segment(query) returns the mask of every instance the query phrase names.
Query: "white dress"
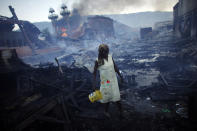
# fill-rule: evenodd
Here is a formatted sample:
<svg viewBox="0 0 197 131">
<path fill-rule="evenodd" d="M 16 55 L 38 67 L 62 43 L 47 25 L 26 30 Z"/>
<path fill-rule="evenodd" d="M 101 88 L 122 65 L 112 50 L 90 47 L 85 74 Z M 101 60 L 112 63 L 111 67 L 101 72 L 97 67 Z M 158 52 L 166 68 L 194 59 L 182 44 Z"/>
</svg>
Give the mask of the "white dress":
<svg viewBox="0 0 197 131">
<path fill-rule="evenodd" d="M 119 101 L 120 99 L 120 94 L 117 78 L 116 73 L 114 69 L 114 64 L 112 58 L 112 56 L 110 55 L 108 55 L 108 62 L 105 58 L 104 61 L 104 65 L 99 66 L 98 69 L 100 73 L 100 90 L 102 94 L 103 99 L 99 101 L 102 103 L 113 102 Z"/>
</svg>

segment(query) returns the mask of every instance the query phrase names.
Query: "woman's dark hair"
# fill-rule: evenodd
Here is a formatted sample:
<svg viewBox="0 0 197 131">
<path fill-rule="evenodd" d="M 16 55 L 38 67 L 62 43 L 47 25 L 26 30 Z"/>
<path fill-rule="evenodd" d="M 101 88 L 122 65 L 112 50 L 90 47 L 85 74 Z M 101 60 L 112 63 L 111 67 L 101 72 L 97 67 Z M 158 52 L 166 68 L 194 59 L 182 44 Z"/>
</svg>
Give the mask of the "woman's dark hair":
<svg viewBox="0 0 197 131">
<path fill-rule="evenodd" d="M 98 66 L 104 65 L 104 59 L 107 59 L 108 58 L 109 48 L 106 44 L 102 44 L 99 46 L 98 53 L 99 51 L 98 58 Z"/>
</svg>

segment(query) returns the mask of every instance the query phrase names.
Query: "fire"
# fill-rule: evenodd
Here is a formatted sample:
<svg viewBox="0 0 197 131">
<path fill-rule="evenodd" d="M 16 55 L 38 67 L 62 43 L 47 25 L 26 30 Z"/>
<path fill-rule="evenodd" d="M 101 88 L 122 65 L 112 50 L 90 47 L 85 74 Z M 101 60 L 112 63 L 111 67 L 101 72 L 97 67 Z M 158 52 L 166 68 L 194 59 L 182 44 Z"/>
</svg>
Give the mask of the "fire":
<svg viewBox="0 0 197 131">
<path fill-rule="evenodd" d="M 61 29 L 62 33 L 61 36 L 63 37 L 67 37 L 68 36 L 66 32 L 68 30 L 66 28 L 62 27 Z"/>
<path fill-rule="evenodd" d="M 63 37 L 67 37 L 68 36 L 64 31 L 64 34 L 63 32 L 61 36 Z"/>
</svg>

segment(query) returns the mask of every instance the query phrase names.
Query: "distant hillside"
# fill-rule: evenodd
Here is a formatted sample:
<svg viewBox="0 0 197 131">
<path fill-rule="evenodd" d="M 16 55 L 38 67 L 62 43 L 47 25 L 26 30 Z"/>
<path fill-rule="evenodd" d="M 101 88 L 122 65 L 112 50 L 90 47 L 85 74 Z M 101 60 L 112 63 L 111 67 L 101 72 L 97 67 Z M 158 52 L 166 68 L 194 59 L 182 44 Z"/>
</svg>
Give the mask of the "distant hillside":
<svg viewBox="0 0 197 131">
<path fill-rule="evenodd" d="M 115 19 L 115 30 L 119 32 L 120 34 L 124 32 L 121 31 L 121 28 L 119 31 L 118 27 L 124 27 L 122 26 L 124 25 L 128 25 L 126 26 L 132 27 L 132 30 L 142 27 L 153 27 L 156 22 L 164 21 L 168 20 L 172 20 L 173 18 L 173 13 L 171 12 L 140 12 L 140 13 L 122 14 L 108 15 L 104 15 L 104 16 L 112 18 L 114 21 Z M 37 23 L 32 23 L 36 26 L 42 31 L 43 29 L 48 28 L 50 32 L 53 32 L 53 30 L 51 22 L 35 22 Z M 125 32 L 129 32 L 131 33 L 131 30 L 129 29 Z M 128 27 L 124 26 L 125 30 Z M 132 31 L 135 34 L 136 32 L 136 30 L 134 32 Z M 121 25 L 119 24 L 123 24 L 123 25 Z"/>
<path fill-rule="evenodd" d="M 134 28 L 145 27 L 153 27 L 154 25 L 154 23 L 162 21 L 171 20 L 173 20 L 173 12 L 139 12 L 139 13 L 123 14 L 107 15 L 104 16 L 109 17 L 119 22 Z"/>
<path fill-rule="evenodd" d="M 119 38 L 128 39 L 135 39 L 139 37 L 139 30 L 135 28 L 132 28 L 126 25 L 116 21 L 114 21 L 114 26 L 115 36 Z"/>
</svg>

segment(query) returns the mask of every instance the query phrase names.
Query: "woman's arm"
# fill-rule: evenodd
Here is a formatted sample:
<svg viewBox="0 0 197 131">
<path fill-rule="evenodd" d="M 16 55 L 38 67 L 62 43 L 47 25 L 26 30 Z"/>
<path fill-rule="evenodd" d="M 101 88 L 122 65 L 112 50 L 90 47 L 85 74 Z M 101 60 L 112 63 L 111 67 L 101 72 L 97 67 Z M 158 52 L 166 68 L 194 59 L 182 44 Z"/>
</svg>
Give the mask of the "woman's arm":
<svg viewBox="0 0 197 131">
<path fill-rule="evenodd" d="M 117 72 L 117 73 L 121 79 L 122 84 L 123 83 L 123 79 L 122 75 L 121 75 L 119 70 L 113 59 L 114 58 L 112 58 L 114 65 L 115 72 Z"/>
<path fill-rule="evenodd" d="M 93 82 L 93 88 L 95 91 L 96 87 L 96 78 L 98 66 L 98 62 L 96 61 L 95 60 L 94 72 L 93 73 L 94 77 Z"/>
</svg>

